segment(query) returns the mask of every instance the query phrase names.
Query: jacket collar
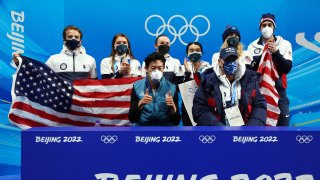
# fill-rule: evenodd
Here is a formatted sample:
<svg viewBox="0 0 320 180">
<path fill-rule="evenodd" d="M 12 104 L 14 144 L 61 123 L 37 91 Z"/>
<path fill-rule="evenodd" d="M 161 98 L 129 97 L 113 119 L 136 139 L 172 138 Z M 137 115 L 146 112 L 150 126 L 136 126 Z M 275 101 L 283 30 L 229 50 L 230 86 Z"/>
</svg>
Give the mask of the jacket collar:
<svg viewBox="0 0 320 180">
<path fill-rule="evenodd" d="M 274 38 L 277 45 L 281 40 L 283 38 L 281 36 L 277 36 L 273 35 Z M 258 45 L 264 46 L 263 45 L 263 37 L 262 36 L 258 39 L 257 44 Z"/>
<path fill-rule="evenodd" d="M 76 55 L 83 54 L 87 54 L 86 53 L 85 47 L 81 45 L 79 48 L 73 51 L 69 50 L 64 44 L 61 52 L 62 53 L 69 55 L 73 55 L 74 52 L 75 54 Z"/>
</svg>

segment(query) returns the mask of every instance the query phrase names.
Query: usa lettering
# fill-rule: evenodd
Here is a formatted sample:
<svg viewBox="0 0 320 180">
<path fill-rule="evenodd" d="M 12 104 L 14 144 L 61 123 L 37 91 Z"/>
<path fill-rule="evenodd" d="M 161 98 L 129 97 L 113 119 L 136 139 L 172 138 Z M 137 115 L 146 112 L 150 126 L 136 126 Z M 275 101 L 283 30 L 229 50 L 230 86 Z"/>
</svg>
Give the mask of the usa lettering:
<svg viewBox="0 0 320 180">
<path fill-rule="evenodd" d="M 48 137 L 36 136 L 35 138 L 35 142 L 38 143 L 42 143 L 46 144 L 51 143 L 60 143 L 61 141 L 61 137 Z"/>
</svg>

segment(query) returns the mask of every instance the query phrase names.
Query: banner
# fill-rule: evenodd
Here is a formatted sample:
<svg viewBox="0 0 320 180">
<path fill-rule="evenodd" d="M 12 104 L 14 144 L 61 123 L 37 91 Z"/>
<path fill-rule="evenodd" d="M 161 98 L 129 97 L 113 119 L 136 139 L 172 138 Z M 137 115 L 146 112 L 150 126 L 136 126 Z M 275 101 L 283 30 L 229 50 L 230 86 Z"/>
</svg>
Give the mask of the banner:
<svg viewBox="0 0 320 180">
<path fill-rule="evenodd" d="M 196 124 L 196 123 L 193 118 L 192 111 L 193 103 L 193 99 L 196 91 L 198 87 L 195 81 L 196 80 L 192 80 L 187 82 L 179 84 L 179 88 L 183 102 L 189 117 L 192 124 L 194 127 Z"/>
<path fill-rule="evenodd" d="M 320 143 L 320 133 L 319 128 L 285 128 L 255 127 L 233 127 L 226 128 L 222 127 L 163 127 L 133 127 L 81 128 L 77 127 L 69 128 L 48 128 L 34 128 L 22 132 L 22 180 L 40 180 L 73 179 L 112 180 L 228 180 L 292 180 L 315 180 L 320 179 L 319 163 L 320 159 L 319 149 Z"/>
</svg>

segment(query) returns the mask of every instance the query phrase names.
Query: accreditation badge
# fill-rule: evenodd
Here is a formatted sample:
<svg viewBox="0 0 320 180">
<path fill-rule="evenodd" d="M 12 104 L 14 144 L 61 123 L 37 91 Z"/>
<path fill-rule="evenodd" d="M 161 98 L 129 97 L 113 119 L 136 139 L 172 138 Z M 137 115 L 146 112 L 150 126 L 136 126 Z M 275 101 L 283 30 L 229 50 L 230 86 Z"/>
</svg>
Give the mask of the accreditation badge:
<svg viewBox="0 0 320 180">
<path fill-rule="evenodd" d="M 238 107 L 239 106 L 235 106 L 225 109 L 226 120 L 230 126 L 241 126 L 245 125 L 243 120 L 242 117 L 242 116 Z"/>
</svg>

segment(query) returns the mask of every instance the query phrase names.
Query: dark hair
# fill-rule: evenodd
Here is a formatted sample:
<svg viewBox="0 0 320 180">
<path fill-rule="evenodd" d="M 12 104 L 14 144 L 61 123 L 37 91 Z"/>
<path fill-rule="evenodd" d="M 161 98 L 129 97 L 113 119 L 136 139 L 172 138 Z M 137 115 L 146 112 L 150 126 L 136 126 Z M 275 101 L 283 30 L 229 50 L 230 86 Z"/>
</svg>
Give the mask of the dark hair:
<svg viewBox="0 0 320 180">
<path fill-rule="evenodd" d="M 83 35 L 80 29 L 77 27 L 73 25 L 68 25 L 70 26 L 65 27 L 63 31 L 63 40 L 66 40 L 66 34 L 68 30 L 75 30 L 79 32 L 80 36 L 80 40 L 82 40 Z"/>
<path fill-rule="evenodd" d="M 192 44 L 197 45 L 201 48 L 200 49 L 202 53 L 203 51 L 202 45 L 198 42 L 190 42 L 186 47 L 186 54 L 188 54 L 188 52 L 189 46 L 194 45 Z"/>
<path fill-rule="evenodd" d="M 154 53 L 149 54 L 145 59 L 144 61 L 147 68 L 148 68 L 149 64 L 153 61 L 160 60 L 163 62 L 163 67 L 164 65 L 166 60 L 165 58 L 161 53 L 157 52 L 152 52 Z"/>
<path fill-rule="evenodd" d="M 122 33 L 119 33 L 115 35 L 112 40 L 111 48 L 111 52 L 110 54 L 112 62 L 112 67 L 111 65 L 113 72 L 114 70 L 114 59 L 116 54 L 116 50 L 114 48 L 115 43 L 117 38 L 119 37 L 123 37 L 127 40 L 128 44 L 128 50 L 127 54 L 131 57 L 130 58 L 134 59 L 134 57 L 131 50 L 131 45 L 129 39 L 126 35 Z"/>
<path fill-rule="evenodd" d="M 162 37 L 167 37 L 168 39 L 168 36 L 164 34 L 160 34 L 162 35 L 157 36 L 155 40 L 155 46 L 157 43 L 159 38 Z"/>
</svg>

